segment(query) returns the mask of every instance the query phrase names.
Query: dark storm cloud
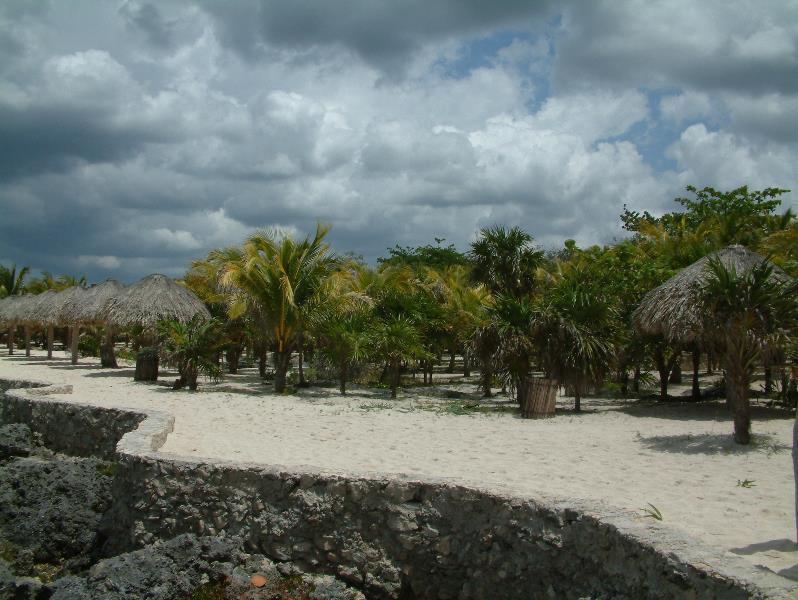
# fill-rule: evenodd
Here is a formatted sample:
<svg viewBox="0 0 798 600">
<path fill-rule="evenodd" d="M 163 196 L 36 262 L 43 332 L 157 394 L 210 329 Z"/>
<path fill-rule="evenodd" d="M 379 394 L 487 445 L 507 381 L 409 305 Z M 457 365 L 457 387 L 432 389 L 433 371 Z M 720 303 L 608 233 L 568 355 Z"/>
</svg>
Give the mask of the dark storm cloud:
<svg viewBox="0 0 798 600">
<path fill-rule="evenodd" d="M 51 107 L 35 107 L 24 109 L 0 106 L 0 138 L 3 142 L 0 146 L 0 178 L 8 180 L 12 178 L 28 176 L 38 173 L 67 171 L 84 162 L 96 163 L 120 161 L 133 156 L 147 143 L 162 142 L 172 138 L 162 130 L 143 127 L 116 127 L 103 120 L 102 115 L 91 109 Z"/>
<path fill-rule="evenodd" d="M 217 22 L 222 41 L 245 56 L 256 59 L 265 45 L 299 49 L 322 45 L 340 45 L 354 51 L 364 60 L 390 72 L 401 72 L 409 55 L 425 44 L 452 36 L 486 31 L 492 28 L 507 26 L 526 28 L 551 14 L 551 1 L 508 0 L 494 3 L 481 0 L 440 0 L 432 2 L 421 0 L 398 2 L 390 0 L 347 0 L 339 2 L 315 2 L 311 0 L 296 0 L 289 2 L 269 2 L 262 0 L 244 0 L 232 3 L 207 0 L 201 3 Z"/>
</svg>

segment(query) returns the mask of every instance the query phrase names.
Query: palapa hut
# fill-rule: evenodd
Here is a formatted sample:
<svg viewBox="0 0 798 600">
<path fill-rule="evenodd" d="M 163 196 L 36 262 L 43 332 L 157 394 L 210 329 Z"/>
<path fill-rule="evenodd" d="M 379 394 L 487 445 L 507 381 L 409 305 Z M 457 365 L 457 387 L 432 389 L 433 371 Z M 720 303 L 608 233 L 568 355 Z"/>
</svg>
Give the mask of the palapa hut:
<svg viewBox="0 0 798 600">
<path fill-rule="evenodd" d="M 109 279 L 102 283 L 94 285 L 86 289 L 85 293 L 80 296 L 73 296 L 66 301 L 62 311 L 62 316 L 70 322 L 83 326 L 105 326 L 105 334 L 103 343 L 101 347 L 101 366 L 116 368 L 117 364 L 114 352 L 114 327 L 106 323 L 107 308 L 110 302 L 124 293 L 126 286 L 113 279 Z"/>
<path fill-rule="evenodd" d="M 19 296 L 17 301 L 14 302 L 9 312 L 14 325 L 23 327 L 25 344 L 26 356 L 31 356 L 31 329 L 39 325 L 36 314 L 38 307 L 56 293 L 50 290 L 37 295 L 27 294 L 23 296 Z"/>
<path fill-rule="evenodd" d="M 0 323 L 3 327 L 8 329 L 8 340 L 7 342 L 9 355 L 13 355 L 15 331 L 17 326 L 14 315 L 16 305 L 20 302 L 21 296 L 13 295 L 15 296 L 8 296 L 0 300 Z"/>
<path fill-rule="evenodd" d="M 79 286 L 73 286 L 54 294 L 43 300 L 34 308 L 34 319 L 39 325 L 47 327 L 48 347 L 48 358 L 52 358 L 52 340 L 54 327 L 70 327 L 70 338 L 71 360 L 72 364 L 77 364 L 78 358 L 79 324 L 73 320 L 68 309 L 71 304 L 86 295 L 86 289 Z"/>
<path fill-rule="evenodd" d="M 108 325 L 121 328 L 140 324 L 153 338 L 158 324 L 161 320 L 174 319 L 184 323 L 199 315 L 202 319 L 210 319 L 210 313 L 202 301 L 192 292 L 165 275 L 152 274 L 129 286 L 122 295 L 109 301 L 105 310 L 105 320 Z M 153 350 L 139 352 L 137 359 L 135 380 L 157 380 L 158 372 L 157 353 Z"/>
</svg>

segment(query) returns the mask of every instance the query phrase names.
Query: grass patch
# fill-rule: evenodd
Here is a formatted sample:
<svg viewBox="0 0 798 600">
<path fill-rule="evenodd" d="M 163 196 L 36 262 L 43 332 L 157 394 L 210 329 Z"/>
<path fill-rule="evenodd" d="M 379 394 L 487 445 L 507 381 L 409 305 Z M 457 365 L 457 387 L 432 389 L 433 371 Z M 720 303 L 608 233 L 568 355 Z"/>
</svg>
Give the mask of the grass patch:
<svg viewBox="0 0 798 600">
<path fill-rule="evenodd" d="M 97 472 L 107 477 L 114 477 L 118 471 L 119 467 L 118 463 L 114 462 L 109 463 L 105 463 L 99 464 L 96 467 Z"/>
</svg>

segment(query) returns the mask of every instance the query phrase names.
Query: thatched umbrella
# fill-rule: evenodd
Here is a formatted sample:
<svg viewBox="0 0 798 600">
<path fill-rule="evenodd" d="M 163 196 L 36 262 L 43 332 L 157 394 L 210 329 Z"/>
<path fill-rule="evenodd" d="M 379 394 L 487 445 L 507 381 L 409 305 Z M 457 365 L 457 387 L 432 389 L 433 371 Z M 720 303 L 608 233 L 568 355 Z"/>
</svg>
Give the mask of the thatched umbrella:
<svg viewBox="0 0 798 600">
<path fill-rule="evenodd" d="M 743 274 L 762 264 L 766 259 L 760 255 L 740 245 L 732 245 L 708 255 L 685 268 L 662 284 L 646 294 L 632 315 L 632 320 L 636 329 L 643 334 L 660 335 L 669 341 L 681 344 L 694 344 L 700 339 L 703 328 L 701 306 L 698 297 L 701 287 L 709 274 L 709 260 L 717 259 L 728 268 L 733 268 L 738 273 Z M 696 348 L 693 353 L 693 399 L 700 398 L 697 373 L 699 356 Z M 785 274 L 774 269 L 774 276 L 787 279 Z"/>
<path fill-rule="evenodd" d="M 39 304 L 34 310 L 34 319 L 40 324 L 48 328 L 48 339 L 51 339 L 51 328 L 65 326 L 70 327 L 71 363 L 77 365 L 78 355 L 79 324 L 72 319 L 69 308 L 74 303 L 86 294 L 86 289 L 79 286 L 73 286 L 57 293 Z M 47 357 L 52 357 L 50 352 Z"/>
<path fill-rule="evenodd" d="M 109 279 L 102 283 L 89 287 L 83 295 L 69 298 L 62 309 L 62 318 L 79 325 L 105 325 L 105 338 L 101 347 L 101 366 L 117 368 L 113 347 L 114 335 L 114 327 L 106 323 L 106 309 L 112 300 L 121 296 L 125 290 L 125 286 L 114 279 Z"/>
<path fill-rule="evenodd" d="M 8 296 L 0 300 L 0 323 L 9 330 L 8 337 L 8 354 L 13 356 L 14 346 L 14 336 L 16 329 L 16 322 L 14 314 L 17 304 L 21 301 L 21 296 L 13 295 L 15 296 Z"/>
<path fill-rule="evenodd" d="M 111 300 L 106 306 L 105 319 L 108 324 L 117 327 L 126 327 L 139 324 L 152 335 L 158 323 L 163 320 L 172 319 L 185 323 L 197 316 L 206 319 L 210 319 L 210 313 L 204 304 L 193 292 L 163 274 L 152 274 L 129 286 L 122 295 Z M 135 380 L 156 380 L 158 374 L 157 353 L 141 353 L 137 360 Z"/>
<path fill-rule="evenodd" d="M 49 294 L 47 292 L 37 295 L 31 294 L 27 294 L 18 297 L 18 301 L 14 302 L 9 311 L 10 317 L 15 326 L 23 325 L 26 354 L 29 357 L 31 353 L 31 345 L 30 340 L 31 328 L 37 325 L 36 315 L 36 311 L 39 306 L 48 299 Z"/>
</svg>

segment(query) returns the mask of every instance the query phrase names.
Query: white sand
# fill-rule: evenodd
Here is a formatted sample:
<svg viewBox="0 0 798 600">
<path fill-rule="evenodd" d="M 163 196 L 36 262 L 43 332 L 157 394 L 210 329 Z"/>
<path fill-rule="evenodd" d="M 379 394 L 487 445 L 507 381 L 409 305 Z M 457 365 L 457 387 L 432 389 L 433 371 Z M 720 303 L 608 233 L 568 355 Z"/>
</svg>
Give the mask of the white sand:
<svg viewBox="0 0 798 600">
<path fill-rule="evenodd" d="M 550 420 L 523 420 L 510 415 L 450 415 L 417 408 L 435 400 L 407 394 L 390 409 L 386 394 L 358 392 L 344 399 L 331 389 L 311 389 L 299 396 L 276 396 L 252 374 L 229 377 L 219 384 L 202 386 L 198 393 L 173 392 L 164 386 L 132 382 L 132 369 L 102 370 L 90 358 L 73 368 L 61 352 L 53 363 L 45 363 L 38 352 L 34 358 L 3 356 L 0 360 L 0 378 L 27 378 L 75 386 L 70 400 L 105 406 L 149 407 L 168 411 L 176 416 L 175 429 L 161 450 L 195 458 L 216 458 L 292 466 L 310 466 L 324 472 L 399 473 L 414 477 L 432 475 L 499 491 L 601 501 L 645 518 L 641 509 L 651 503 L 660 510 L 666 523 L 708 543 L 798 580 L 798 546 L 794 542 L 794 487 L 790 454 L 792 419 L 773 418 L 761 411 L 754 411 L 754 445 L 743 449 L 731 441 L 732 424 L 724 407 L 715 405 L 660 406 L 650 403 L 589 400 L 582 402 L 587 412 L 581 415 L 564 413 Z M 737 481 L 754 480 L 753 488 L 738 487 Z"/>
</svg>

